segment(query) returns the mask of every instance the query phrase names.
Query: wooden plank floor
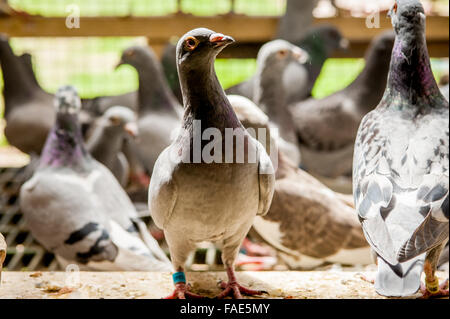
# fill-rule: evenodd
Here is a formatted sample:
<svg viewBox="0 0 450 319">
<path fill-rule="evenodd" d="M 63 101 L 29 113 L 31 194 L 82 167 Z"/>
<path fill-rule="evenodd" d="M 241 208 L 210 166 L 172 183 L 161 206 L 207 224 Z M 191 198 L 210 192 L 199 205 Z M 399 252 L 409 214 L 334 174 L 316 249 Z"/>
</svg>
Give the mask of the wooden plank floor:
<svg viewBox="0 0 450 319">
<path fill-rule="evenodd" d="M 87 272 L 73 273 L 69 276 L 64 272 L 33 273 L 29 272 L 3 272 L 0 290 L 0 298 L 50 298 L 55 299 L 76 298 L 90 298 L 94 299 L 103 298 L 125 298 L 129 299 L 142 298 L 154 298 L 158 299 L 171 293 L 172 289 L 172 281 L 169 273 L 123 272 L 110 273 L 106 272 Z M 361 279 L 361 273 L 350 271 L 314 271 L 312 272 L 239 272 L 237 276 L 241 283 L 251 288 L 264 290 L 269 293 L 265 298 L 310 299 L 322 298 L 329 299 L 342 298 L 351 299 L 356 298 L 373 299 L 383 298 L 376 294 L 371 284 Z M 224 272 L 196 272 L 187 274 L 187 278 L 192 285 L 193 291 L 208 297 L 213 297 L 220 292 L 216 282 L 227 279 Z M 448 278 L 448 274 L 442 273 L 437 274 L 441 280 Z M 374 276 L 374 272 L 363 272 L 367 277 Z"/>
</svg>

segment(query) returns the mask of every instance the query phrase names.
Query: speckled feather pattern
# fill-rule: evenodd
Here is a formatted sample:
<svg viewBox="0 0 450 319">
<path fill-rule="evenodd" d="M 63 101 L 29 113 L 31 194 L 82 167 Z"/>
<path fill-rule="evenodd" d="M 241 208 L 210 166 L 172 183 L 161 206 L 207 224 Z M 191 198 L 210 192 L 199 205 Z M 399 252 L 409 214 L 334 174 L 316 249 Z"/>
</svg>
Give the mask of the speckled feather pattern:
<svg viewBox="0 0 450 319">
<path fill-rule="evenodd" d="M 367 239 L 378 255 L 378 271 L 374 286 L 379 293 L 390 296 L 404 296 L 414 294 L 419 288 L 424 261 L 429 262 L 435 271 L 441 250 L 449 238 L 449 105 L 438 89 L 432 73 L 424 35 L 425 14 L 418 0 L 397 0 L 397 6 L 391 11 L 392 19 L 397 36 L 393 51 L 387 88 L 381 104 L 363 119 L 356 138 L 353 168 L 354 197 L 360 220 Z"/>
</svg>

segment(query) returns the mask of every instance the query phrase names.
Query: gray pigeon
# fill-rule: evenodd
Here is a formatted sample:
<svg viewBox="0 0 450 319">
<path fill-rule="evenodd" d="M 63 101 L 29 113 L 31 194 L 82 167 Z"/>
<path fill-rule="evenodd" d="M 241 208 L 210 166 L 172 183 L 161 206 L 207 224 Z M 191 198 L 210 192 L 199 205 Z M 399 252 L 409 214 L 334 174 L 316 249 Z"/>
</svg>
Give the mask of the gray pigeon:
<svg viewBox="0 0 450 319">
<path fill-rule="evenodd" d="M 422 270 L 424 270 L 426 287 L 422 289 L 423 297 L 438 296 L 448 296 L 448 281 L 440 286 L 435 272 L 440 254 L 449 238 L 449 105 L 440 92 L 432 73 L 425 35 L 426 16 L 419 0 L 397 0 L 390 13 L 396 36 L 385 95 L 377 108 L 364 117 L 358 132 L 355 148 L 353 178 L 354 199 L 366 238 L 377 255 L 378 267 L 375 283 L 376 292 L 385 296 L 409 296 L 415 294 L 420 288 Z"/>
<path fill-rule="evenodd" d="M 30 71 L 25 63 L 18 57 L 13 52 L 8 42 L 8 38 L 0 34 L 0 61 L 2 68 L 4 86 L 3 90 L 4 104 L 4 116 L 6 120 L 5 135 L 9 143 L 25 153 L 39 155 L 46 140 L 48 133 L 53 125 L 55 118 L 55 113 L 52 104 L 53 96 L 43 91 L 37 84 L 35 78 L 30 76 Z"/>
<path fill-rule="evenodd" d="M 113 106 L 106 111 L 103 116 L 96 120 L 92 126 L 92 131 L 87 139 L 86 146 L 90 154 L 98 161 L 110 169 L 113 174 L 122 186 L 127 187 L 130 171 L 128 160 L 122 152 L 123 145 L 127 134 L 133 137 L 137 137 L 138 133 L 135 113 L 129 108 L 122 106 Z"/>
<path fill-rule="evenodd" d="M 55 111 L 52 106 L 54 95 L 43 90 L 39 84 L 33 71 L 32 58 L 30 54 L 26 53 L 20 56 L 16 56 L 9 44 L 7 36 L 0 34 L 0 61 L 2 69 L 4 84 L 3 94 L 5 105 L 5 116 L 6 122 L 5 135 L 9 143 L 25 153 L 32 155 L 39 155 L 45 143 L 47 136 L 53 125 L 55 117 Z M 92 112 L 94 100 L 85 99 L 81 101 L 83 106 L 80 116 L 80 120 L 83 128 L 83 133 L 87 130 L 92 122 L 94 117 L 103 114 L 103 112 Z M 123 101 L 124 105 L 128 105 L 125 97 L 116 97 L 109 101 L 107 107 L 102 107 L 103 111 L 111 106 L 111 101 Z"/>
<path fill-rule="evenodd" d="M 137 218 L 137 213 L 128 197 L 109 170 L 90 156 L 83 143 L 78 116 L 81 106 L 80 100 L 74 88 L 69 86 L 59 88 L 55 98 L 55 104 L 57 109 L 56 122 L 49 135 L 40 159 L 40 163 L 32 178 L 22 186 L 20 194 L 20 206 L 32 235 L 47 249 L 55 254 L 63 267 L 75 262 L 82 269 L 91 270 L 128 271 L 171 271 L 171 266 L 169 260 L 148 231 L 145 224 Z"/>
<path fill-rule="evenodd" d="M 182 109 L 173 95 L 164 76 L 161 65 L 153 51 L 148 47 L 135 46 L 125 49 L 118 65 L 127 64 L 132 66 L 137 70 L 139 77 L 139 88 L 138 93 L 139 97 L 138 126 L 140 137 L 136 144 L 140 159 L 149 173 L 151 173 L 156 160 L 161 152 L 169 145 L 179 129 Z"/>
<path fill-rule="evenodd" d="M 364 115 L 376 107 L 383 95 L 386 84 L 390 58 L 395 37 L 391 31 L 384 33 L 373 40 L 366 56 L 366 65 L 364 69 L 354 82 L 344 89 L 323 99 L 311 99 L 298 103 L 289 106 L 296 129 L 302 157 L 302 167 L 312 175 L 334 178 L 341 176 L 351 176 L 354 143 L 359 124 Z"/>
<path fill-rule="evenodd" d="M 139 103 L 138 94 L 137 90 L 123 94 L 114 96 L 101 96 L 89 99 L 82 100 L 83 107 L 82 109 L 87 112 L 93 117 L 101 116 L 103 114 L 111 107 L 119 105 L 127 107 L 136 112 L 137 112 L 139 108 Z"/>
<path fill-rule="evenodd" d="M 1 275 L 4 261 L 5 261 L 7 250 L 6 252 L 7 247 L 6 242 L 4 237 L 0 232 L 0 287 L 1 285 Z"/>
<path fill-rule="evenodd" d="M 353 199 L 341 194 L 333 192 L 317 180 L 293 164 L 279 147 L 274 197 L 268 213 L 264 216 L 257 216 L 254 221 L 253 228 L 261 238 L 280 252 L 281 257 L 291 269 L 312 269 L 329 262 L 350 265 L 365 265 L 373 263 L 370 247 L 365 238 L 355 210 L 353 206 Z M 255 104 L 248 100 L 245 104 L 234 96 L 229 96 L 229 100 L 238 118 L 246 129 L 252 129 L 254 133 L 261 129 L 270 133 L 269 119 Z M 276 148 L 279 142 L 274 135 L 265 140 L 275 139 L 269 144 L 264 145 L 268 151 L 272 151 L 272 146 Z"/>
<path fill-rule="evenodd" d="M 255 216 L 266 214 L 270 206 L 274 188 L 274 180 L 273 167 L 269 157 L 261 144 L 249 135 L 237 118 L 217 78 L 214 68 L 214 61 L 219 52 L 234 41 L 231 37 L 203 28 L 190 31 L 179 40 L 177 47 L 177 62 L 184 103 L 185 112 L 180 133 L 176 139 L 159 157 L 155 165 L 149 188 L 149 206 L 151 215 L 156 225 L 163 230 L 170 250 L 172 263 L 176 272 L 174 276 L 175 291 L 171 298 L 199 297 L 189 291 L 184 274 L 184 265 L 189 254 L 195 248 L 197 243 L 205 241 L 219 242 L 223 244 L 222 259 L 227 271 L 229 282 L 222 285 L 225 290 L 219 295 L 219 299 L 231 295 L 236 298 L 242 297 L 241 293 L 255 295 L 262 292 L 247 289 L 238 284 L 234 271 L 234 263 L 241 245 L 253 222 Z M 230 139 L 230 130 L 235 137 Z"/>
<path fill-rule="evenodd" d="M 287 69 L 283 86 L 287 95 L 287 100 L 289 104 L 305 100 L 311 96 L 312 90 L 325 62 L 334 51 L 348 49 L 348 40 L 342 37 L 342 35 L 336 27 L 329 25 L 312 26 L 303 38 L 292 43 L 305 50 L 310 55 L 310 61 L 306 64 L 299 63 L 294 61 Z M 240 95 L 253 100 L 255 87 L 257 79 L 257 75 L 255 75 L 248 80 L 231 87 L 226 90 L 227 94 L 232 95 Z M 279 83 L 273 83 L 275 87 Z"/>
<path fill-rule="evenodd" d="M 308 94 L 310 95 L 326 61 L 331 55 L 337 51 L 345 51 L 349 49 L 350 42 L 341 33 L 334 25 L 323 24 L 321 25 L 314 26 L 309 29 L 303 39 L 291 42 L 300 47 L 308 53 L 310 57 L 310 62 L 305 65 L 307 69 L 309 77 L 307 89 Z M 296 93 L 292 90 L 289 101 L 292 103 L 306 99 L 301 91 Z M 296 77 L 292 76 L 292 81 L 296 81 Z"/>
<path fill-rule="evenodd" d="M 18 57 L 22 62 L 26 69 L 29 73 L 28 74 L 30 78 L 35 84 L 35 85 L 39 85 L 39 84 L 33 69 L 32 55 L 28 53 L 25 53 Z"/>
<path fill-rule="evenodd" d="M 257 59 L 257 71 L 253 101 L 268 115 L 271 122 L 272 129 L 276 127 L 281 138 L 292 145 L 292 148 L 296 150 L 296 153 L 289 157 L 296 165 L 300 165 L 300 155 L 295 126 L 292 120 L 292 116 L 287 108 L 288 100 L 288 94 L 278 83 L 283 83 L 284 88 L 289 80 L 289 68 L 295 61 L 298 65 L 302 65 L 308 62 L 309 58 L 308 54 L 303 50 L 284 40 L 275 40 L 265 44 L 259 51 Z M 308 76 L 304 68 L 301 66 L 298 72 L 303 72 L 305 78 Z"/>
</svg>

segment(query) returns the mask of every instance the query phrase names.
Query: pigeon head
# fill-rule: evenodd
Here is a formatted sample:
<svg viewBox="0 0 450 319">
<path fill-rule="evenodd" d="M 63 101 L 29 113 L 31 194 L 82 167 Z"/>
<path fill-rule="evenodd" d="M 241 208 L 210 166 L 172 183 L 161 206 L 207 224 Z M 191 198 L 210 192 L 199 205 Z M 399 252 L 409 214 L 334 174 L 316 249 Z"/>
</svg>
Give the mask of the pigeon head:
<svg viewBox="0 0 450 319">
<path fill-rule="evenodd" d="M 78 115 L 81 109 L 81 102 L 76 89 L 72 86 L 62 86 L 56 93 L 54 103 L 57 110 L 56 122 L 48 136 L 43 150 L 41 156 L 41 166 L 52 166 L 56 167 L 67 166 L 73 166 L 84 167 L 86 159 L 90 158 L 85 148 L 80 124 L 78 119 Z"/>
<path fill-rule="evenodd" d="M 55 95 L 54 104 L 56 108 L 58 113 L 63 114 L 78 114 L 81 109 L 81 101 L 79 96 L 76 90 L 73 86 L 67 85 L 68 86 L 63 86 L 59 88 Z"/>
<path fill-rule="evenodd" d="M 396 35 L 395 45 L 393 50 L 389 75 L 387 94 L 385 94 L 386 100 L 392 96 L 402 96 L 395 100 L 399 103 L 393 104 L 399 108 L 408 107 L 418 108 L 423 112 L 430 107 L 440 107 L 445 104 L 447 104 L 438 87 L 432 71 L 425 35 L 425 28 L 426 18 L 423 6 L 419 0 L 396 0 L 394 5 L 389 12 Z"/>
<path fill-rule="evenodd" d="M 123 65 L 127 64 L 132 66 L 138 69 L 147 65 L 149 61 L 156 61 L 157 58 L 153 51 L 148 47 L 142 46 L 133 46 L 124 50 L 120 60 L 116 67 L 117 68 Z"/>
<path fill-rule="evenodd" d="M 124 130 L 126 132 L 132 137 L 136 137 L 138 134 L 138 130 L 136 122 L 137 119 L 135 113 L 130 109 L 124 106 L 113 106 L 106 111 L 102 117 L 103 118 L 103 122 L 106 127 Z"/>
<path fill-rule="evenodd" d="M 286 66 L 291 63 L 304 64 L 309 61 L 309 56 L 307 52 L 296 46 L 284 40 L 274 40 L 263 45 L 258 54 L 257 61 L 258 65 L 264 68 L 271 68 L 275 72 L 283 71 L 278 68 Z"/>
<path fill-rule="evenodd" d="M 411 33 L 415 30 L 422 33 L 425 27 L 425 22 L 426 18 L 424 8 L 419 0 L 396 0 L 393 6 L 390 10 L 388 15 L 390 16 L 394 29 L 398 35 L 403 30 L 404 33 Z"/>
<path fill-rule="evenodd" d="M 288 94 L 284 87 L 289 85 L 288 80 L 289 76 L 285 77 L 286 75 L 293 74 L 307 76 L 304 64 L 310 61 L 310 55 L 302 49 L 284 40 L 274 40 L 263 45 L 260 50 L 257 57 L 257 74 L 253 98 L 262 109 L 270 114 L 268 116 L 274 116 L 274 113 L 280 104 L 285 105 Z"/>
<path fill-rule="evenodd" d="M 182 69 L 195 69 L 208 63 L 206 62 L 212 63 L 218 54 L 227 46 L 235 41 L 232 37 L 221 34 L 205 28 L 198 28 L 187 33 L 178 41 L 176 55 L 178 67 Z"/>
<path fill-rule="evenodd" d="M 312 41 L 320 41 L 324 44 L 327 49 L 327 51 L 331 52 L 335 50 L 347 50 L 349 47 L 349 40 L 343 37 L 342 33 L 334 26 L 325 24 L 314 28 L 311 32 L 306 38 L 311 38 Z"/>
</svg>

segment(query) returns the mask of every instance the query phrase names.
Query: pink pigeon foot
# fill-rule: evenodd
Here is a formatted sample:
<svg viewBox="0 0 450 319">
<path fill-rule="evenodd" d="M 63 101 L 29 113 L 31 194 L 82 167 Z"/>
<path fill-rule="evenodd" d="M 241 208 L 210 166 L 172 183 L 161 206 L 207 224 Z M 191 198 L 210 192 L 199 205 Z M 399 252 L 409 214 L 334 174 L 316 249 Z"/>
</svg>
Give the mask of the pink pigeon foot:
<svg viewBox="0 0 450 319">
<path fill-rule="evenodd" d="M 242 286 L 237 282 L 234 271 L 232 267 L 228 267 L 227 270 L 228 279 L 228 283 L 222 282 L 220 283 L 220 287 L 225 290 L 215 298 L 219 299 L 223 299 L 228 296 L 230 296 L 234 299 L 243 299 L 242 294 L 249 296 L 254 296 L 258 295 L 267 294 L 265 291 L 253 290 Z"/>
<path fill-rule="evenodd" d="M 201 299 L 205 298 L 205 297 L 195 294 L 189 291 L 191 289 L 190 285 L 186 285 L 185 283 L 176 283 L 174 292 L 170 295 L 162 299 Z"/>
<path fill-rule="evenodd" d="M 426 285 L 422 283 L 421 286 L 420 290 L 422 294 L 422 296 L 418 298 L 420 299 L 441 298 L 445 297 L 449 297 L 449 279 L 448 279 L 440 285 L 439 286 L 437 290 L 436 288 L 436 292 L 429 291 L 434 289 L 427 289 Z M 436 277 L 436 281 L 438 280 Z"/>
</svg>

